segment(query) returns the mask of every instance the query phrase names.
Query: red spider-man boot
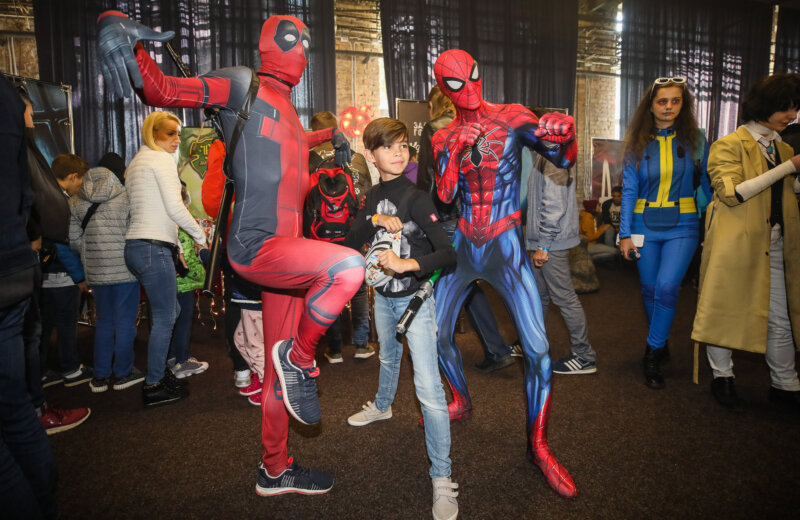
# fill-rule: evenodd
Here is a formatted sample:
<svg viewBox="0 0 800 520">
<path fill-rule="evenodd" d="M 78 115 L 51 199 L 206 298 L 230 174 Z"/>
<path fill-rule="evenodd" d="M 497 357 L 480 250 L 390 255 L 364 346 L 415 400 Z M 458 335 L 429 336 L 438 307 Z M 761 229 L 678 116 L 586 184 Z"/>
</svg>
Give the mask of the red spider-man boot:
<svg viewBox="0 0 800 520">
<path fill-rule="evenodd" d="M 549 415 L 549 407 L 550 397 L 548 396 L 544 405 L 536 419 L 529 435 L 528 458 L 541 469 L 548 483 L 557 493 L 566 498 L 574 498 L 578 493 L 574 482 L 568 471 L 558 461 L 552 453 L 547 444 L 547 436 L 546 432 Z"/>
<path fill-rule="evenodd" d="M 453 397 L 453 401 L 448 404 L 448 408 L 450 423 L 463 420 L 471 418 L 472 414 L 471 400 L 468 395 L 461 395 L 451 384 L 451 389 Z M 424 427 L 424 417 L 420 417 L 418 425 Z"/>
</svg>

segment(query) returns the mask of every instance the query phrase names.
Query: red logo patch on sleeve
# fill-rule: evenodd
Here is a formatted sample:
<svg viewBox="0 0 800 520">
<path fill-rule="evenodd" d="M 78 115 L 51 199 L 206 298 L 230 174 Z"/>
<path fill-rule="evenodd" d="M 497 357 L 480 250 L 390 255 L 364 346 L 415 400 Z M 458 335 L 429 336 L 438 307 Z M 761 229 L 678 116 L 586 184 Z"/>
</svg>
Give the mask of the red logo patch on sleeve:
<svg viewBox="0 0 800 520">
<path fill-rule="evenodd" d="M 434 213 L 432 214 L 430 214 L 430 220 L 433 222 L 437 222 L 438 220 L 438 218 L 436 214 Z"/>
</svg>

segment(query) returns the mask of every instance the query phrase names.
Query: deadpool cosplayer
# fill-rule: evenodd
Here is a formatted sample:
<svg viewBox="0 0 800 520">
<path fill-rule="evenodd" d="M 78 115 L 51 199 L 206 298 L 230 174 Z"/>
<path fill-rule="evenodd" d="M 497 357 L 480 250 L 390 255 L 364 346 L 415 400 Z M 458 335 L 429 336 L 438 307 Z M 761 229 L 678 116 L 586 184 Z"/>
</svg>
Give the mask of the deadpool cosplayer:
<svg viewBox="0 0 800 520">
<path fill-rule="evenodd" d="M 311 34 L 303 22 L 292 16 L 272 16 L 263 24 L 259 45 L 261 64 L 256 77 L 248 67 L 223 68 L 197 77 L 181 78 L 165 76 L 140 42 L 145 40 L 168 41 L 174 32 L 158 33 L 115 11 L 104 12 L 98 19 L 101 64 L 107 84 L 121 96 L 130 93 L 129 78 L 144 103 L 160 107 L 217 108 L 230 157 L 230 174 L 235 184 L 236 201 L 227 242 L 228 257 L 234 270 L 246 279 L 265 288 L 262 295 L 266 352 L 262 404 L 262 454 L 255 491 L 264 496 L 286 493 L 320 494 L 332 489 L 333 475 L 301 467 L 287 455 L 288 413 L 308 425 L 321 420 L 315 378 L 320 374 L 313 361 L 317 342 L 364 280 L 364 261 L 359 253 L 341 246 L 302 238 L 302 206 L 309 189 L 308 150 L 328 140 L 349 159 L 347 139 L 334 128 L 306 133 L 290 100 L 292 88 L 298 83 L 307 64 Z M 239 113 L 249 99 L 252 103 L 248 114 Z"/>
<path fill-rule="evenodd" d="M 531 460 L 541 468 L 550 486 L 562 496 L 573 497 L 576 493 L 575 484 L 567 471 L 556 459 L 547 445 L 546 434 L 550 403 L 551 369 L 540 301 L 521 235 L 520 188 L 520 154 L 523 146 L 529 147 L 561 168 L 569 168 L 575 161 L 577 151 L 572 117 L 556 113 L 546 114 L 540 119 L 521 105 L 497 105 L 482 100 L 482 86 L 477 62 L 463 50 L 448 50 L 440 55 L 435 64 L 434 71 L 438 86 L 457 108 L 457 117 L 434 135 L 432 142 L 436 171 L 437 193 L 443 202 L 449 203 L 460 189 L 462 197 L 462 208 L 453 240 L 457 255 L 457 267 L 441 277 L 435 288 L 436 313 L 439 330 L 438 344 L 440 365 L 451 387 L 453 399 L 449 406 L 451 421 L 469 418 L 472 409 L 460 353 L 454 341 L 453 333 L 458 313 L 476 281 L 482 279 L 490 283 L 502 297 L 517 327 L 525 357 L 525 385 L 528 403 L 527 415 L 528 452 Z"/>
</svg>

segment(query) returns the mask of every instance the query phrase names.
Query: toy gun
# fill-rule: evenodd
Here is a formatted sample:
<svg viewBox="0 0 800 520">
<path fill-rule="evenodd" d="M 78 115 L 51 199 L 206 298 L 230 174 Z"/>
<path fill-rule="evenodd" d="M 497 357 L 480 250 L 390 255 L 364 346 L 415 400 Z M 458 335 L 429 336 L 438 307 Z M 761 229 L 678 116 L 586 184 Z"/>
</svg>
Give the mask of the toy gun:
<svg viewBox="0 0 800 520">
<path fill-rule="evenodd" d="M 412 322 L 424 301 L 432 295 L 434 290 L 434 285 L 441 274 L 441 269 L 439 269 L 427 280 L 421 286 L 414 295 L 396 326 L 396 334 L 401 337 L 404 336 L 410 327 Z"/>
</svg>

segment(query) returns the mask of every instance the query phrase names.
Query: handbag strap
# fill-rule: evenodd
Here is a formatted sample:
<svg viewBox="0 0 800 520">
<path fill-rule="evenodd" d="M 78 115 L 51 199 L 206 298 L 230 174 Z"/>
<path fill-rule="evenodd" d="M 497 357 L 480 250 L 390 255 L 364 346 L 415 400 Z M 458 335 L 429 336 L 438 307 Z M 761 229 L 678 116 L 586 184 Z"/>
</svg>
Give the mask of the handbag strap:
<svg viewBox="0 0 800 520">
<path fill-rule="evenodd" d="M 94 202 L 88 209 L 81 223 L 81 227 L 84 232 L 87 227 L 88 223 L 98 208 L 100 204 L 99 202 Z"/>
</svg>

